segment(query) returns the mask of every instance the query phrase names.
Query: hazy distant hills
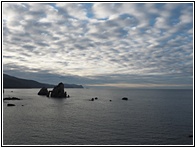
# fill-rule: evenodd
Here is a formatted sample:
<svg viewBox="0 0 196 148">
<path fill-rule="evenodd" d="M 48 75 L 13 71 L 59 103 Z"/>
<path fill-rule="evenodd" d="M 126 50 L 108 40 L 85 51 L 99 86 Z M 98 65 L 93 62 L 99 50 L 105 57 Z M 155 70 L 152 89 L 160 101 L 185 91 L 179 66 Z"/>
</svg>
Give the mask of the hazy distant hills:
<svg viewBox="0 0 196 148">
<path fill-rule="evenodd" d="M 53 88 L 55 85 L 48 84 L 42 83 L 36 82 L 38 81 L 23 79 L 15 77 L 5 74 L 3 74 L 3 88 L 43 88 L 41 87 Z M 64 84 L 65 88 L 83 88 L 83 86 L 82 85 L 70 84 Z M 59 84 L 55 84 L 57 85 Z"/>
</svg>

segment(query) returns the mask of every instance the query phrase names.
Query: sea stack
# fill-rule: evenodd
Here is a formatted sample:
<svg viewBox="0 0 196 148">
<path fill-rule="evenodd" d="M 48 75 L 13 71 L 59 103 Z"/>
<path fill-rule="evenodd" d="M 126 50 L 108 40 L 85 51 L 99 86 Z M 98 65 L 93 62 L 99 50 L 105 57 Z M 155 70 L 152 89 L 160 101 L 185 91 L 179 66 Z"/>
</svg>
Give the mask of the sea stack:
<svg viewBox="0 0 196 148">
<path fill-rule="evenodd" d="M 44 87 L 42 88 L 41 89 L 38 93 L 38 95 L 41 95 L 48 96 L 49 92 L 47 89 L 47 88 Z"/>
<path fill-rule="evenodd" d="M 65 94 L 64 89 L 64 85 L 62 82 L 60 83 L 56 86 L 54 87 L 51 93 L 51 97 L 58 98 L 65 98 L 66 97 Z"/>
</svg>

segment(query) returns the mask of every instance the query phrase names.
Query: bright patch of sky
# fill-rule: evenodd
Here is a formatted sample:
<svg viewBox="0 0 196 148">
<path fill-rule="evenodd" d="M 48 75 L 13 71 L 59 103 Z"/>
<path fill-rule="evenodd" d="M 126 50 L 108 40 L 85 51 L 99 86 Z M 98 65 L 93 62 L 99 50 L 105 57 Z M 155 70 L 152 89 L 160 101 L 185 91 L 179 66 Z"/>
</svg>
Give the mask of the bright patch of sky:
<svg viewBox="0 0 196 148">
<path fill-rule="evenodd" d="M 68 3 L 64 2 L 58 3 L 35 3 L 25 2 L 23 3 L 3 2 L 3 71 L 8 74 L 49 83 L 57 83 L 62 80 L 66 83 L 76 83 L 88 86 L 110 86 L 129 87 L 147 86 L 156 86 L 190 88 L 192 87 L 193 71 L 193 3 L 130 3 Z"/>
</svg>

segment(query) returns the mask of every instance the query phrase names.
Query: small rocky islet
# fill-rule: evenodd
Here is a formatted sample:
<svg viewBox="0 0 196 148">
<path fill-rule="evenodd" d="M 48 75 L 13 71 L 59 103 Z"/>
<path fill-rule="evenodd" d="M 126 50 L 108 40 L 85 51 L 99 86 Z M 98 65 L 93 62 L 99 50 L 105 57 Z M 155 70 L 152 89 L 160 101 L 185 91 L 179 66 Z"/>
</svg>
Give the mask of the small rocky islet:
<svg viewBox="0 0 196 148">
<path fill-rule="evenodd" d="M 7 98 L 3 98 L 3 100 L 22 100 L 22 99 L 15 97 L 5 97 Z M 13 106 L 14 106 L 16 105 L 12 103 L 8 103 L 7 105 L 8 107 Z"/>
<path fill-rule="evenodd" d="M 55 98 L 68 98 L 71 96 L 67 95 L 67 93 L 68 92 L 64 91 L 64 85 L 62 82 L 60 83 L 56 86 L 54 87 L 52 91 L 47 91 L 49 90 L 45 87 L 41 88 L 39 92 L 38 91 L 38 95 L 39 95 Z"/>
<path fill-rule="evenodd" d="M 90 101 L 98 100 L 98 97 L 94 97 L 96 98 L 92 98 L 88 101 Z"/>
<path fill-rule="evenodd" d="M 14 97 L 5 97 L 7 98 L 3 98 L 3 100 L 22 100 L 20 98 Z"/>
<path fill-rule="evenodd" d="M 127 97 L 123 97 L 122 100 L 126 100 L 127 102 L 128 98 Z"/>
<path fill-rule="evenodd" d="M 15 106 L 15 104 L 8 103 L 7 106 Z"/>
</svg>

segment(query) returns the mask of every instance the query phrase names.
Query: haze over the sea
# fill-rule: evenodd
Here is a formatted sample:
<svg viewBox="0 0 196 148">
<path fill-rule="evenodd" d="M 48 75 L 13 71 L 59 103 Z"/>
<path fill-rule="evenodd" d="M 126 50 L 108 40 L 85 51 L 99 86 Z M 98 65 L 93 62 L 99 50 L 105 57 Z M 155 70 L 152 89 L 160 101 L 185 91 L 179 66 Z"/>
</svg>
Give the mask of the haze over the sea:
<svg viewBox="0 0 196 148">
<path fill-rule="evenodd" d="M 16 2 L 2 2 L 3 15 L 3 73 L 22 78 L 35 80 L 41 82 L 52 84 L 56 84 L 62 81 L 66 83 L 77 84 L 81 84 L 88 87 L 97 86 L 121 87 L 156 88 L 192 88 L 193 82 L 193 3 L 184 2 L 152 3 L 134 3 L 130 2 L 124 3 L 70 3 L 66 2 L 56 3 Z"/>
</svg>

